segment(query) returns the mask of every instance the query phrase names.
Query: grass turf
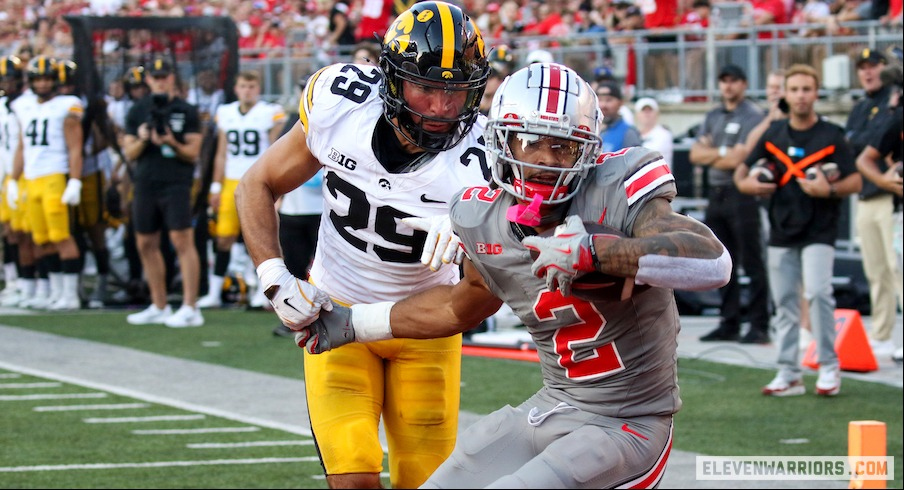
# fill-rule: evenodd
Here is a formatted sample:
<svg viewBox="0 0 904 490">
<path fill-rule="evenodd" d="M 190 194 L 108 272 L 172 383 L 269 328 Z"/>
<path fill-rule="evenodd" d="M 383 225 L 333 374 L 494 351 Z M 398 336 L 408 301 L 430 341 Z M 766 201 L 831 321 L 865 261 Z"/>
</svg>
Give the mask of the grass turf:
<svg viewBox="0 0 904 490">
<path fill-rule="evenodd" d="M 853 420 L 878 420 L 887 423 L 888 454 L 896 458 L 895 479 L 889 486 L 900 487 L 902 479 L 902 414 L 901 389 L 873 383 L 845 379 L 841 395 L 833 398 L 818 397 L 809 393 L 805 396 L 780 399 L 763 397 L 758 388 L 771 377 L 772 372 L 697 360 L 682 359 L 679 363 L 681 393 L 684 405 L 676 418 L 675 449 L 713 455 L 792 455 L 841 456 L 847 454 L 847 424 Z M 270 332 L 277 322 L 273 313 L 221 310 L 205 312 L 206 324 L 204 328 L 175 330 L 160 326 L 130 326 L 125 321 L 126 312 L 110 312 L 0 317 L 0 323 L 117 345 L 173 356 L 288 377 L 302 378 L 301 351 L 293 346 L 290 338 L 274 337 Z M 477 413 L 487 413 L 506 404 L 516 405 L 536 391 L 542 384 L 538 364 L 515 361 L 464 357 L 462 378 L 462 409 Z M 811 392 L 815 377 L 808 376 L 805 381 Z M 215 347 L 203 347 L 213 341 L 220 343 Z M 8 427 L 5 414 L 0 419 Z M 211 482 L 210 487 L 223 486 Z"/>
</svg>

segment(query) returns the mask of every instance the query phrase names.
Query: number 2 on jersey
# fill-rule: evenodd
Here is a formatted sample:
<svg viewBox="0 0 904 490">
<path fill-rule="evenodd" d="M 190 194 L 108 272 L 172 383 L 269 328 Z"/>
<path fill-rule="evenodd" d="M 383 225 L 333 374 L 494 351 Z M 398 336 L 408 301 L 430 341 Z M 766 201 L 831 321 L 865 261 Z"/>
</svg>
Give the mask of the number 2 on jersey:
<svg viewBox="0 0 904 490">
<path fill-rule="evenodd" d="M 600 312 L 590 303 L 570 296 L 566 298 L 558 292 L 542 291 L 534 307 L 534 313 L 540 322 L 557 321 L 565 311 L 571 310 L 578 319 L 575 323 L 558 328 L 553 337 L 559 364 L 564 368 L 568 379 L 586 380 L 604 377 L 626 369 L 613 342 L 594 347 L 607 322 Z"/>
</svg>

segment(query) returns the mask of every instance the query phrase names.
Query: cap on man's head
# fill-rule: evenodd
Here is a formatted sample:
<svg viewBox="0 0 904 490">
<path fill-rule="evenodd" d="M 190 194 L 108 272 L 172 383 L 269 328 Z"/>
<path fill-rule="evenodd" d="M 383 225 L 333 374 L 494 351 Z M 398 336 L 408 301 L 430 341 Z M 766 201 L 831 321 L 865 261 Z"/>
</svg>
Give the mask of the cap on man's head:
<svg viewBox="0 0 904 490">
<path fill-rule="evenodd" d="M 711 4 L 709 0 L 694 0 L 692 4 L 692 8 L 705 7 L 711 7 Z"/>
<path fill-rule="evenodd" d="M 635 104 L 635 109 L 638 111 L 642 110 L 647 107 L 651 108 L 658 113 L 659 107 L 657 101 L 654 99 L 649 97 L 645 97 L 637 100 Z"/>
<path fill-rule="evenodd" d="M 622 92 L 620 87 L 618 83 L 613 81 L 602 81 L 598 86 L 596 90 L 597 97 L 606 96 L 611 96 L 622 100 Z"/>
<path fill-rule="evenodd" d="M 720 70 L 719 74 L 718 79 L 721 80 L 726 77 L 731 77 L 738 80 L 747 81 L 746 74 L 742 68 L 736 65 L 730 64 L 725 66 Z"/>
<path fill-rule="evenodd" d="M 634 1 L 632 0 L 614 0 L 612 3 L 613 6 L 618 6 L 625 7 L 634 5 Z"/>
<path fill-rule="evenodd" d="M 879 51 L 867 48 L 862 50 L 857 58 L 856 67 L 861 67 L 863 63 L 870 63 L 871 65 L 875 65 L 879 64 L 886 63 L 886 59 L 884 55 Z"/>
<path fill-rule="evenodd" d="M 630 5 L 627 9 L 625 13 L 625 18 L 631 17 L 634 16 L 643 16 L 643 13 L 639 7 L 635 5 Z"/>
<path fill-rule="evenodd" d="M 147 66 L 148 73 L 152 77 L 163 76 L 168 75 L 173 73 L 172 65 L 169 61 L 162 57 L 155 57 Z"/>
</svg>

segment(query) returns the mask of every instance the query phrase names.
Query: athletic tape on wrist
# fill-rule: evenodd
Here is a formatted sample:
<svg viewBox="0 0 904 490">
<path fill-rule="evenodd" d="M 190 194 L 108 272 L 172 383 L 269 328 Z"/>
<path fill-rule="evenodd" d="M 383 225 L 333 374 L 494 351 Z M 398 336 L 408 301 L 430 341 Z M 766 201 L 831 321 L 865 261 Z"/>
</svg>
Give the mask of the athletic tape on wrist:
<svg viewBox="0 0 904 490">
<path fill-rule="evenodd" d="M 355 333 L 357 342 L 368 342 L 386 340 L 394 338 L 392 332 L 390 322 L 390 312 L 395 302 L 383 302 L 371 304 L 358 304 L 351 307 L 352 312 L 351 319 Z"/>
</svg>

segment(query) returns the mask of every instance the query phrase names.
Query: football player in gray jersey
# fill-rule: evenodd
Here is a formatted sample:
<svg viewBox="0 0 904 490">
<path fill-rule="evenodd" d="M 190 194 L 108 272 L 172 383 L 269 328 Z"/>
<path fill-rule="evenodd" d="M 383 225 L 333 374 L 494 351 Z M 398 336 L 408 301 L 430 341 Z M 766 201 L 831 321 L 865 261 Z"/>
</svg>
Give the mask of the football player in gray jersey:
<svg viewBox="0 0 904 490">
<path fill-rule="evenodd" d="M 553 63 L 534 63 L 507 78 L 496 93 L 485 132 L 494 185 L 462 189 L 453 201 L 449 218 L 455 233 L 427 244 L 432 253 L 446 254 L 447 245 L 460 242 L 467 254 L 462 281 L 453 286 L 438 286 L 398 301 L 333 308 L 300 333 L 295 341 L 315 354 L 344 344 L 391 338 L 431 338 L 451 335 L 476 326 L 506 302 L 526 325 L 538 349 L 545 386 L 518 407 L 505 406 L 475 424 L 460 437 L 453 453 L 421 488 L 583 488 L 656 487 L 664 472 L 672 442 L 672 417 L 681 406 L 677 383 L 677 335 L 680 323 L 672 289 L 711 289 L 728 282 L 732 262 L 722 244 L 703 223 L 673 212 L 669 201 L 677 195 L 674 180 L 660 154 L 637 146 L 615 153 L 600 153 L 596 94 L 572 69 Z M 592 271 L 626 278 L 627 286 L 616 299 L 580 299 L 570 293 L 574 282 Z M 621 231 L 625 237 L 588 233 L 584 222 L 600 223 Z"/>
</svg>

